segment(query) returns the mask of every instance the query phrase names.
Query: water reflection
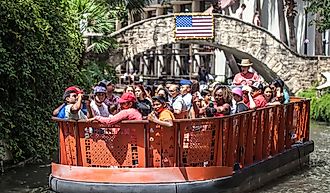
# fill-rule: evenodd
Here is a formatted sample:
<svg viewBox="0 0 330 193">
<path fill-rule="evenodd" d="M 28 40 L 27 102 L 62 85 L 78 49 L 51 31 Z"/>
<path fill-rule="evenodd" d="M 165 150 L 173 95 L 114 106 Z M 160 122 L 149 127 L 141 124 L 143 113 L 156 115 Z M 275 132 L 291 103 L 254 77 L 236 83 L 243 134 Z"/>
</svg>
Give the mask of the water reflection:
<svg viewBox="0 0 330 193">
<path fill-rule="evenodd" d="M 330 192 L 330 144 L 330 125 L 328 124 L 316 122 L 311 122 L 311 138 L 315 143 L 315 151 L 310 156 L 310 166 L 301 171 L 298 171 L 274 181 L 270 184 L 254 192 L 255 193 L 291 192 Z M 0 176 L 0 192 L 3 193 L 47 193 L 48 178 L 50 171 L 50 166 L 27 166 L 23 168 L 16 168 L 5 172 L 5 175 Z"/>
</svg>

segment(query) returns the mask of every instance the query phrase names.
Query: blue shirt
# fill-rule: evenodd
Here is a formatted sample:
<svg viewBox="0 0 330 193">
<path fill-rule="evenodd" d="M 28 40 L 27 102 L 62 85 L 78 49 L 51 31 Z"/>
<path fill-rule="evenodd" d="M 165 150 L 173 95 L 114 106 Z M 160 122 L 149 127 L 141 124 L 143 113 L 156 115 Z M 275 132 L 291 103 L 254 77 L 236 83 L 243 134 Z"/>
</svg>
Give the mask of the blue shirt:
<svg viewBox="0 0 330 193">
<path fill-rule="evenodd" d="M 64 106 L 60 109 L 58 114 L 57 117 L 58 118 L 64 119 L 65 117 L 65 108 L 67 104 L 64 104 L 66 105 L 62 105 Z"/>
<path fill-rule="evenodd" d="M 68 105 L 67 104 L 63 105 L 63 106 L 60 110 L 57 116 L 57 118 L 59 118 L 64 119 L 65 117 L 65 107 Z M 86 103 L 82 103 L 82 108 L 81 109 L 84 114 L 87 115 L 87 108 Z"/>
</svg>

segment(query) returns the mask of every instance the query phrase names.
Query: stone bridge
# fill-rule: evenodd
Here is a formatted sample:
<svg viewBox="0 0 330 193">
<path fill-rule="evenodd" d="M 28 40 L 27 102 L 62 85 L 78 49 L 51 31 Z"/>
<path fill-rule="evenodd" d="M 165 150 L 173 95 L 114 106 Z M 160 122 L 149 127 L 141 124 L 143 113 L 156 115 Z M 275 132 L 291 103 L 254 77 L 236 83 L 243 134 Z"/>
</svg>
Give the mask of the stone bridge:
<svg viewBox="0 0 330 193">
<path fill-rule="evenodd" d="M 213 46 L 233 55 L 238 58 L 249 58 L 254 64 L 254 68 L 267 82 L 276 77 L 280 77 L 288 87 L 291 92 L 295 93 L 300 90 L 312 86 L 316 81 L 320 81 L 321 77 L 320 73 L 330 70 L 330 57 L 309 57 L 300 55 L 292 51 L 283 43 L 266 30 L 264 29 L 231 17 L 222 15 L 215 15 L 214 21 L 215 23 L 215 36 L 213 40 L 175 40 L 173 31 L 174 29 L 173 15 L 165 15 L 144 20 L 132 24 L 110 35 L 116 37 L 122 48 L 124 56 L 133 56 L 139 53 L 146 51 L 150 48 L 173 43 L 189 43 Z"/>
</svg>

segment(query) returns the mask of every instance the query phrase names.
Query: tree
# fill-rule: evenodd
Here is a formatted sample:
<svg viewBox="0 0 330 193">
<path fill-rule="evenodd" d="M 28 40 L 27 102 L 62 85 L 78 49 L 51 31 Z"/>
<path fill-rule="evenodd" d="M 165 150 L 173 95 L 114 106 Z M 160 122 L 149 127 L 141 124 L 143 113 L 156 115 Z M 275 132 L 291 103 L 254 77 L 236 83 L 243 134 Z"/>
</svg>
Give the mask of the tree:
<svg viewBox="0 0 330 193">
<path fill-rule="evenodd" d="M 150 4 L 151 0 L 105 0 L 109 5 L 113 7 L 120 6 L 124 5 L 127 11 L 131 12 L 132 14 L 139 13 L 143 12 L 143 9 L 145 6 Z M 101 1 L 103 0 L 99 0 Z"/>
<path fill-rule="evenodd" d="M 284 7 L 283 0 L 277 0 L 278 8 L 279 23 L 280 31 L 280 39 L 284 44 L 288 45 L 287 35 L 286 30 L 285 20 L 284 11 Z"/>
<path fill-rule="evenodd" d="M 312 20 L 310 24 L 315 24 L 319 32 L 323 32 L 328 29 L 330 29 L 330 0 L 303 0 L 306 1 L 308 3 L 308 7 L 306 8 L 307 12 L 319 17 L 314 17 L 316 18 Z"/>
<path fill-rule="evenodd" d="M 296 16 L 298 12 L 295 9 L 297 5 L 298 4 L 294 1 L 296 0 L 285 0 L 285 4 L 284 4 L 286 11 L 286 15 L 288 23 L 289 29 L 289 37 L 290 47 L 293 51 L 297 52 L 297 44 L 295 28 L 294 21 Z M 280 1 L 282 0 L 278 0 Z"/>
<path fill-rule="evenodd" d="M 72 84 L 77 75 L 77 65 L 81 56 L 82 48 L 82 41 L 79 31 L 79 27 L 69 10 L 69 6 L 66 1 L 24 0 L 2 0 L 0 4 L 0 93 L 1 97 L 0 104 L 0 139 L 6 141 L 7 148 L 12 152 L 15 161 L 17 161 L 31 157 L 43 158 L 48 157 L 56 147 L 57 139 L 57 131 L 50 119 L 51 113 L 66 86 Z"/>
<path fill-rule="evenodd" d="M 69 0 L 71 13 L 75 16 L 77 22 L 80 26 L 80 31 L 83 36 L 87 37 L 85 41 L 86 48 L 84 53 L 88 53 L 93 50 L 96 53 L 102 53 L 106 51 L 110 47 L 114 44 L 114 40 L 108 37 L 104 36 L 89 36 L 89 34 L 104 34 L 106 35 L 114 31 L 115 27 L 115 22 L 113 14 L 112 16 L 108 4 L 104 3 L 94 0 Z"/>
</svg>

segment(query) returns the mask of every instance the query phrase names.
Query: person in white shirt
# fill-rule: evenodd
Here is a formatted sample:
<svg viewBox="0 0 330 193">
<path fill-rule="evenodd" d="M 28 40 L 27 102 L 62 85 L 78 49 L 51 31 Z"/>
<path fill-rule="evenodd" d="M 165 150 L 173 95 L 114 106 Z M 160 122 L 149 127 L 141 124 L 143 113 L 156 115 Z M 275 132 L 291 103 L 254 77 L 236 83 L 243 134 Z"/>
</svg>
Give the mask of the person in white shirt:
<svg viewBox="0 0 330 193">
<path fill-rule="evenodd" d="M 107 91 L 105 87 L 99 86 L 95 86 L 94 89 L 94 101 L 93 99 L 90 105 L 92 111 L 93 117 L 96 116 L 109 117 L 110 115 L 108 108 L 108 107 L 104 102 L 106 98 L 106 93 Z"/>
<path fill-rule="evenodd" d="M 173 85 L 175 84 L 171 85 L 169 89 L 169 93 L 172 99 L 170 105 L 173 112 L 176 118 L 183 118 L 188 111 L 187 106 L 180 93 L 180 90 L 178 85 Z"/>
</svg>

